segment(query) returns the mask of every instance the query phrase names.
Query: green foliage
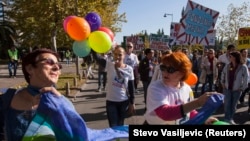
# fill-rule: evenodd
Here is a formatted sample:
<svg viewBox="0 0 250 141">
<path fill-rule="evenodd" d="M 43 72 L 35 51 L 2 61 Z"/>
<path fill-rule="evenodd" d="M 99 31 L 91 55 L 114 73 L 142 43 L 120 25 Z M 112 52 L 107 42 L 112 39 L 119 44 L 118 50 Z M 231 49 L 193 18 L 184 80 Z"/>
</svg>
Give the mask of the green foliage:
<svg viewBox="0 0 250 141">
<path fill-rule="evenodd" d="M 7 52 L 7 51 L 10 47 L 10 46 L 14 45 L 15 41 L 14 39 L 17 37 L 16 32 L 12 27 L 8 25 L 8 22 L 4 22 L 4 24 L 0 25 L 0 48 L 1 46 L 0 51 L 0 58 L 3 59 L 7 58 L 8 57 Z"/>
<path fill-rule="evenodd" d="M 64 32 L 63 25 L 63 20 L 68 16 L 74 15 L 84 17 L 87 13 L 92 12 L 97 12 L 100 16 L 102 20 L 102 26 L 108 27 L 115 33 L 121 31 L 121 23 L 126 21 L 126 17 L 125 13 L 120 15 L 117 13 L 117 9 L 122 0 L 44 0 L 40 1 L 34 0 L 16 0 L 10 11 L 7 12 L 8 17 L 16 21 L 12 23 L 14 28 L 22 34 L 20 36 L 18 40 L 22 41 L 20 46 L 31 47 L 35 46 L 48 47 L 52 47 L 52 37 L 56 36 L 57 47 L 71 47 L 73 42 L 68 35 Z"/>
</svg>

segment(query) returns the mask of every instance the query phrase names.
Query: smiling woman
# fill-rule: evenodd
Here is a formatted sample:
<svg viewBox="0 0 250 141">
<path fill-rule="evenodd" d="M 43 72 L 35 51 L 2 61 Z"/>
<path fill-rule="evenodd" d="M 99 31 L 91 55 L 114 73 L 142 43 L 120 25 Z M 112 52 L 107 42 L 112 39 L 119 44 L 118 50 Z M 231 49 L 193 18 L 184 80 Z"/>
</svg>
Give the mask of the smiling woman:
<svg viewBox="0 0 250 141">
<path fill-rule="evenodd" d="M 2 94 L 0 102 L 0 109 L 4 114 L 5 119 L 4 120 L 4 129 L 6 136 L 7 141 L 17 141 L 21 140 L 30 122 L 33 118 L 36 113 L 41 98 L 44 93 L 50 92 L 59 97 L 62 97 L 61 93 L 55 88 L 61 73 L 61 68 L 58 62 L 58 54 L 52 50 L 46 49 L 38 49 L 28 54 L 22 58 L 22 69 L 27 85 L 17 89 L 8 89 Z M 9 90 L 13 90 L 10 94 Z"/>
</svg>

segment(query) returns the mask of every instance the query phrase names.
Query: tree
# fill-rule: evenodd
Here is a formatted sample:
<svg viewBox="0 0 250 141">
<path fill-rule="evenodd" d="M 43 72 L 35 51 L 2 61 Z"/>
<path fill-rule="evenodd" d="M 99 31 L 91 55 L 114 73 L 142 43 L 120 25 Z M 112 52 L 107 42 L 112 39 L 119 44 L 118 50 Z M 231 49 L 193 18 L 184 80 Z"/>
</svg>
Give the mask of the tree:
<svg viewBox="0 0 250 141">
<path fill-rule="evenodd" d="M 43 1 L 31 0 L 28 1 L 24 0 L 16 0 L 11 9 L 7 14 L 13 21 L 13 27 L 22 34 L 19 37 L 21 41 L 21 46 L 32 47 L 32 46 L 51 47 L 53 46 L 52 37 L 56 37 L 56 42 L 59 46 L 59 47 L 63 46 L 72 47 L 72 41 L 69 37 L 64 31 L 63 26 L 63 21 L 67 16 L 74 15 L 78 16 L 83 17 L 88 13 L 93 11 L 98 13 L 102 20 L 102 26 L 108 27 L 115 33 L 121 31 L 121 23 L 126 21 L 126 17 L 125 13 L 120 15 L 117 13 L 117 9 L 121 1 L 122 0 L 90 0 L 86 1 L 80 0 L 41 0 Z"/>
<path fill-rule="evenodd" d="M 164 32 L 163 27 L 162 29 L 158 29 L 157 34 L 158 35 L 164 35 Z"/>
<path fill-rule="evenodd" d="M 229 5 L 227 9 L 228 12 L 227 15 L 221 15 L 218 19 L 218 24 L 216 27 L 216 33 L 219 38 L 227 40 L 225 42 L 226 45 L 233 43 L 231 44 L 236 44 L 238 33 L 239 28 L 244 27 L 249 27 L 250 25 L 250 15 L 248 14 L 250 11 L 249 2 L 245 2 L 241 5 L 242 6 L 236 7 L 232 4 Z"/>
<path fill-rule="evenodd" d="M 16 36 L 16 32 L 15 31 L 12 27 L 7 24 L 5 25 L 0 25 L 0 43 L 1 49 L 0 47 L 1 56 L 0 54 L 1 58 L 2 59 L 7 58 L 7 50 L 11 47 L 9 46 L 13 46 L 14 45 L 16 41 L 14 40 Z"/>
</svg>

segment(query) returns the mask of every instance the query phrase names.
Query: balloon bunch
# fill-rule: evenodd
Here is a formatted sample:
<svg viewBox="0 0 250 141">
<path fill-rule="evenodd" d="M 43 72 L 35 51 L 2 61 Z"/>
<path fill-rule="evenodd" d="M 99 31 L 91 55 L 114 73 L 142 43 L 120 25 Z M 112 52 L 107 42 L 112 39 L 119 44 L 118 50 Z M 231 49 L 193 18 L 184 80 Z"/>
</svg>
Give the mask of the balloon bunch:
<svg viewBox="0 0 250 141">
<path fill-rule="evenodd" d="M 64 31 L 74 40 L 75 40 L 73 44 L 73 51 L 76 55 L 80 57 L 84 57 L 88 55 L 92 48 L 95 52 L 100 53 L 104 53 L 110 50 L 112 46 L 114 35 L 112 31 L 108 28 L 103 26 L 101 26 L 102 22 L 100 17 L 97 13 L 93 12 L 89 12 L 83 19 L 83 17 L 73 16 L 69 16 L 64 19 L 63 24 Z"/>
</svg>

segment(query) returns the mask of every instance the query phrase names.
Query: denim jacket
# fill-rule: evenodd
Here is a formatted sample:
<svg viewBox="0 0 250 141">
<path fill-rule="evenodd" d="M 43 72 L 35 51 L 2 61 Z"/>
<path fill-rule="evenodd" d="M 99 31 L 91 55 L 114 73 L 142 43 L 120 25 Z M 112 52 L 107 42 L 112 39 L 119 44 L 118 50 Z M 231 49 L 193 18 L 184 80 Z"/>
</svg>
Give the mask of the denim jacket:
<svg viewBox="0 0 250 141">
<path fill-rule="evenodd" d="M 234 76 L 233 91 L 237 91 L 238 90 L 242 91 L 247 88 L 248 84 L 248 80 L 249 74 L 247 66 L 244 64 L 240 65 L 239 64 L 238 68 L 237 68 Z M 224 85 L 226 89 L 228 89 L 229 83 L 229 78 L 230 64 L 227 64 L 223 69 L 222 73 L 221 74 L 221 84 L 223 84 Z"/>
</svg>

